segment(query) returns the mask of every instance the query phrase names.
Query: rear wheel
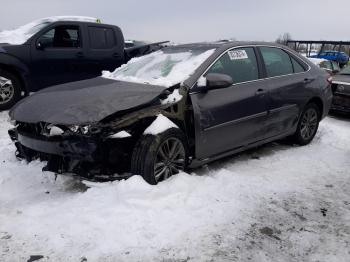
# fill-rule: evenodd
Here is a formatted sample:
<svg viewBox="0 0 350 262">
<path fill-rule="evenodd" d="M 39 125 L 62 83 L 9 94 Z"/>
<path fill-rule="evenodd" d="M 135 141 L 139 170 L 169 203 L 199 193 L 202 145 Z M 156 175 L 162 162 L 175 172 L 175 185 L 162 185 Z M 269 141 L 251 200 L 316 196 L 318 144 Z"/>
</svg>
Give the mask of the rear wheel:
<svg viewBox="0 0 350 262">
<path fill-rule="evenodd" d="M 22 86 L 20 81 L 18 77 L 11 73 L 6 71 L 0 71 L 0 111 L 9 109 L 20 99 L 21 95 L 21 88 Z"/>
<path fill-rule="evenodd" d="M 185 137 L 181 130 L 176 128 L 172 128 L 158 135 L 150 135 L 142 136 L 135 147 L 132 155 L 131 172 L 135 174 L 140 175 L 149 183 L 153 185 L 170 177 L 177 174 L 186 168 L 188 156 L 188 151 Z"/>
<path fill-rule="evenodd" d="M 305 145 L 310 143 L 313 139 L 318 129 L 320 119 L 321 119 L 319 107 L 315 104 L 313 103 L 309 103 L 305 107 L 299 120 L 298 126 L 296 131 L 293 137 L 294 142 L 295 142 L 301 145 Z"/>
</svg>

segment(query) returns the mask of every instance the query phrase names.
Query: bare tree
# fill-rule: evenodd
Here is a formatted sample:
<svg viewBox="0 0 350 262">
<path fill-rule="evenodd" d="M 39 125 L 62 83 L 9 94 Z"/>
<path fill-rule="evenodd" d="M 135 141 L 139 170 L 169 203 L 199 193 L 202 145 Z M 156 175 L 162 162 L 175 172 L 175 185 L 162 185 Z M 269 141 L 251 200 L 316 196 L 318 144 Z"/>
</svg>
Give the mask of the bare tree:
<svg viewBox="0 0 350 262">
<path fill-rule="evenodd" d="M 284 34 L 279 36 L 276 40 L 275 42 L 283 45 L 287 45 L 287 41 L 290 40 L 292 40 L 292 37 L 290 33 L 287 32 L 285 33 Z"/>
</svg>

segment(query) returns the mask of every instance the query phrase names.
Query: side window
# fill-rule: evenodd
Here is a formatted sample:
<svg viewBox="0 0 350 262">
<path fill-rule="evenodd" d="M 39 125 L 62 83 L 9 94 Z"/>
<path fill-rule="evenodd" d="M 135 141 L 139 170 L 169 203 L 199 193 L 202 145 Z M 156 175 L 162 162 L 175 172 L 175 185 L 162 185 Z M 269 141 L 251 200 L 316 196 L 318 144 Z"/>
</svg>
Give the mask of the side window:
<svg viewBox="0 0 350 262">
<path fill-rule="evenodd" d="M 76 48 L 81 47 L 80 37 L 79 32 L 79 27 L 77 26 L 67 26 L 63 25 L 65 26 L 58 26 L 48 31 L 40 37 L 38 41 L 39 41 L 44 48 Z"/>
<path fill-rule="evenodd" d="M 262 47 L 260 48 L 266 68 L 268 77 L 280 76 L 283 75 L 292 74 L 293 72 L 293 68 L 290 56 L 284 51 L 278 48 L 266 47 Z"/>
<path fill-rule="evenodd" d="M 340 71 L 340 68 L 338 64 L 337 63 L 332 61 L 333 66 L 333 70 Z"/>
<path fill-rule="evenodd" d="M 114 47 L 116 43 L 115 44 L 115 39 L 114 32 L 111 28 L 95 27 L 88 27 L 90 42 L 90 44 L 91 48 L 96 49 L 110 49 Z"/>
<path fill-rule="evenodd" d="M 332 70 L 332 66 L 330 61 L 324 61 L 320 63 L 320 68 L 329 69 L 327 70 Z"/>
<path fill-rule="evenodd" d="M 299 73 L 304 72 L 306 71 L 304 67 L 295 59 L 292 56 L 291 58 L 292 62 L 294 71 L 294 73 Z"/>
<path fill-rule="evenodd" d="M 219 73 L 228 75 L 232 77 L 234 83 L 239 83 L 248 81 L 257 80 L 259 77 L 258 67 L 256 58 L 255 53 L 253 48 L 242 48 L 238 49 L 235 49 L 228 51 L 218 60 L 215 63 L 206 73 Z"/>
</svg>

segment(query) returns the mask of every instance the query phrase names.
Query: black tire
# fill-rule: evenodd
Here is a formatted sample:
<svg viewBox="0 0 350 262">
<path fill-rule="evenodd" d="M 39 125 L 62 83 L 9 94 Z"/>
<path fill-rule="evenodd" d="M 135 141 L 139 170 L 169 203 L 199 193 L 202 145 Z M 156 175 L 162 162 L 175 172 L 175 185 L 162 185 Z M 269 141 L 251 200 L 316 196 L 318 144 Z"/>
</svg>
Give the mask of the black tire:
<svg viewBox="0 0 350 262">
<path fill-rule="evenodd" d="M 310 143 L 313 139 L 318 130 L 319 122 L 321 118 L 320 108 L 314 103 L 310 103 L 305 106 L 305 107 L 300 117 L 298 124 L 297 129 L 295 133 L 292 137 L 293 142 L 294 142 L 300 145 L 306 145 Z"/>
<path fill-rule="evenodd" d="M 173 175 L 178 174 L 174 171 L 178 168 L 178 171 L 185 170 L 188 163 L 188 148 L 185 136 L 181 130 L 177 128 L 170 128 L 162 133 L 155 135 L 143 135 L 136 144 L 131 159 L 131 171 L 133 174 L 140 175 L 150 184 L 154 185 L 161 181 L 162 181 Z M 160 158 L 166 145 L 169 149 L 169 144 L 175 147 L 179 147 L 179 151 L 181 151 L 178 155 L 174 157 L 174 163 L 171 163 L 171 157 L 167 160 L 162 161 Z M 156 166 L 161 170 L 157 172 L 161 177 L 156 178 Z M 183 150 L 183 166 L 181 160 L 182 158 L 182 148 Z M 163 175 L 159 172 L 165 168 Z M 165 165 L 162 168 L 161 164 Z"/>
<path fill-rule="evenodd" d="M 21 97 L 22 85 L 20 79 L 15 75 L 14 74 L 4 70 L 0 70 L 0 106 L 0 111 L 7 110 L 9 109 L 19 101 Z M 4 80 L 2 79 L 1 78 L 3 78 L 11 81 L 11 84 L 4 84 Z M 5 96 L 1 96 L 2 93 Z M 10 90 L 12 91 L 7 91 Z"/>
</svg>

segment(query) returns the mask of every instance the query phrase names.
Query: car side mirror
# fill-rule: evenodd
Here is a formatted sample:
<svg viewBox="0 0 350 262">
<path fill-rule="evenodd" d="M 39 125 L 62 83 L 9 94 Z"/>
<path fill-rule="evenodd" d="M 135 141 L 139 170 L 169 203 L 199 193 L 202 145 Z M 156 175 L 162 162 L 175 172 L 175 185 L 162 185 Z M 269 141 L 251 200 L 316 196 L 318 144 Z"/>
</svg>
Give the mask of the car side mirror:
<svg viewBox="0 0 350 262">
<path fill-rule="evenodd" d="M 232 77 L 228 75 L 224 74 L 216 73 L 210 73 L 206 75 L 206 89 L 209 90 L 214 89 L 218 89 L 225 88 L 230 86 L 234 83 Z"/>
</svg>

